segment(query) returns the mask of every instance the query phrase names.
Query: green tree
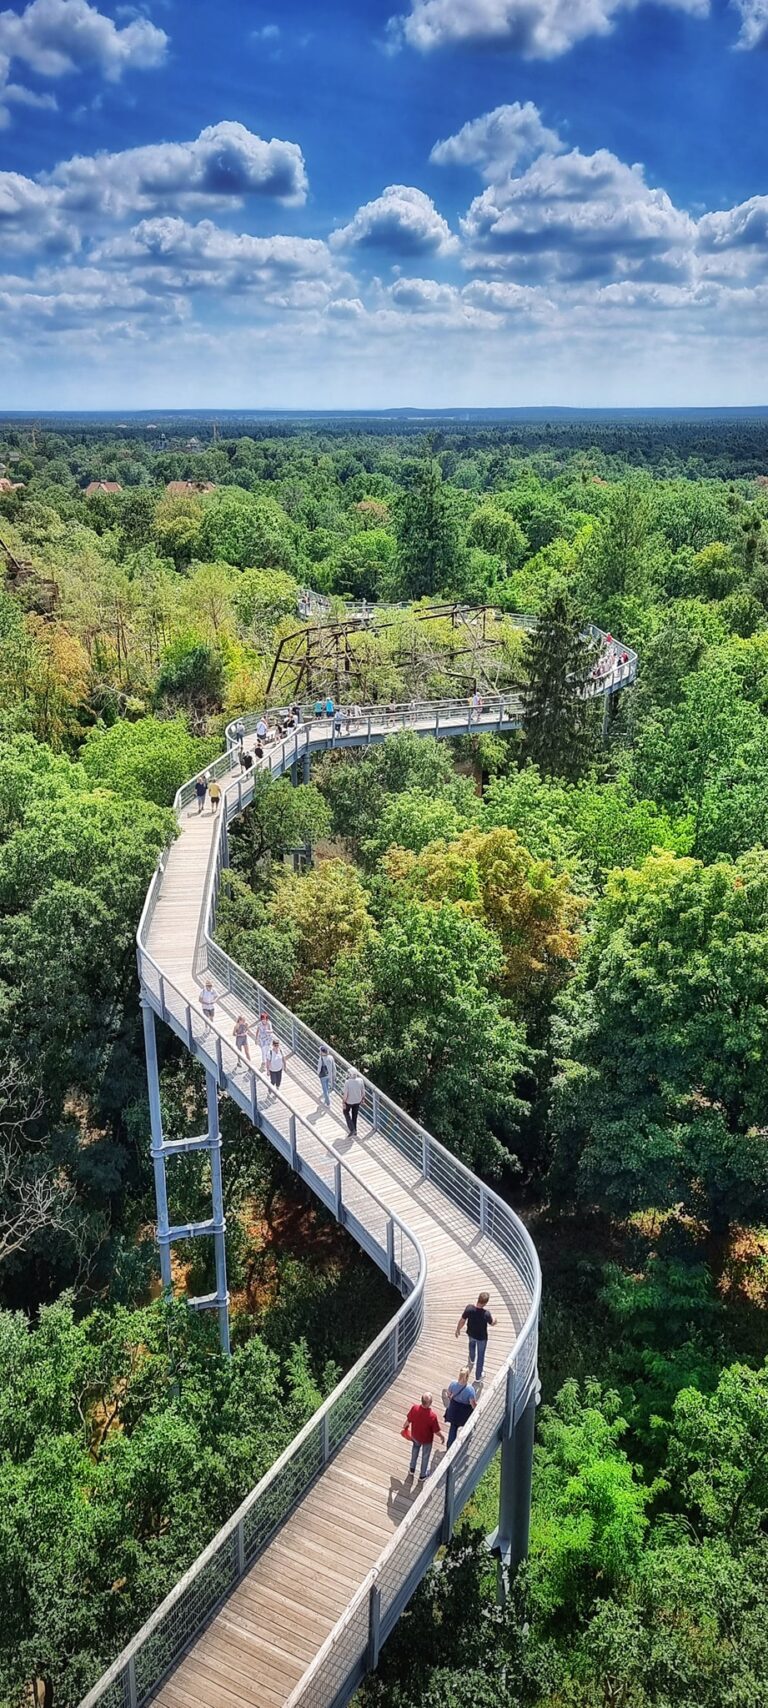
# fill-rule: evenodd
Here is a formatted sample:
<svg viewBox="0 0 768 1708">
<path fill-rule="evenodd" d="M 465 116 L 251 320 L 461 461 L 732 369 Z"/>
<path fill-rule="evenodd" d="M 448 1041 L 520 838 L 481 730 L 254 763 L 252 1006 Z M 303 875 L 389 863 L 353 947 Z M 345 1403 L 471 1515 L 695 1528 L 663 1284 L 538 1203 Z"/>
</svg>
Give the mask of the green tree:
<svg viewBox="0 0 768 1708">
<path fill-rule="evenodd" d="M 588 706 L 583 694 L 589 675 L 592 653 L 582 636 L 581 625 L 575 607 L 565 594 L 558 594 L 539 616 L 536 627 L 526 638 L 524 660 L 526 678 L 524 750 L 527 758 L 546 775 L 561 776 L 572 782 L 583 773 L 589 763 Z"/>
<path fill-rule="evenodd" d="M 398 544 L 396 575 L 400 597 L 417 600 L 451 588 L 461 569 L 461 551 L 457 526 L 442 481 L 439 464 L 429 459 L 421 467 L 413 487 L 403 495 L 398 520 Z"/>
<path fill-rule="evenodd" d="M 768 962 L 768 855 L 756 850 L 735 863 L 709 867 L 667 854 L 649 857 L 639 870 L 611 873 L 586 940 L 578 975 L 563 1001 L 565 1021 L 559 1044 L 566 1062 L 555 1085 L 554 1123 L 558 1141 L 554 1176 L 560 1190 L 623 1215 L 638 1209 L 669 1209 L 677 1204 L 720 1230 L 734 1220 L 763 1221 L 768 1207 L 768 1160 L 762 1135 L 768 1118 L 764 1072 Z"/>
<path fill-rule="evenodd" d="M 219 738 L 201 738 L 190 735 L 183 720 L 177 719 L 160 722 L 152 718 L 143 718 L 134 723 L 118 722 L 108 729 L 90 731 L 79 758 L 88 777 L 125 797 L 139 797 L 162 806 L 170 806 L 179 787 L 211 762 L 221 750 Z"/>
</svg>

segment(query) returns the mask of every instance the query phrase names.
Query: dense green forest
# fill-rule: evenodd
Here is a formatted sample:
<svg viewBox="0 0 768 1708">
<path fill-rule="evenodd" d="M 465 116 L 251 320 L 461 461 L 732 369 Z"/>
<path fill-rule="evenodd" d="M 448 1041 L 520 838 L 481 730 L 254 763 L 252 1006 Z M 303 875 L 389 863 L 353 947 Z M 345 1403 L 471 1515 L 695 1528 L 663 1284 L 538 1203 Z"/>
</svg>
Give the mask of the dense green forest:
<svg viewBox="0 0 768 1708">
<path fill-rule="evenodd" d="M 211 1281 L 198 1247 L 175 1247 L 176 1303 L 158 1298 L 148 1123 L 134 957 L 135 927 L 180 783 L 220 751 L 227 718 L 262 707 L 276 646 L 299 627 L 299 591 L 309 585 L 332 600 L 411 601 L 392 631 L 360 637 L 353 650 L 355 697 L 388 700 L 471 690 L 475 661 L 457 668 L 447 627 L 419 624 L 419 602 L 441 599 L 498 607 L 504 672 L 540 711 L 520 736 L 472 735 L 450 745 L 399 733 L 371 752 L 326 755 L 304 787 L 264 781 L 236 832 L 218 920 L 223 946 L 513 1202 L 533 1230 L 545 1276 L 531 1555 L 501 1606 L 482 1534 L 493 1526 L 494 1471 L 400 1624 L 363 1692 L 367 1708 L 754 1708 L 768 1689 L 768 1342 L 768 426 L 749 418 L 735 422 L 302 423 L 146 426 L 0 421 L 0 901 L 0 1369 L 0 1703 L 71 1708 L 391 1313 L 395 1296 L 225 1099 L 222 1114 L 234 1355 L 229 1364 L 180 1301 Z M 637 649 L 641 672 L 604 730 L 553 661 L 576 657 L 588 621 Z M 194 1063 L 163 1034 L 162 1107 L 169 1137 L 201 1130 L 205 1090 Z M 208 1183 L 194 1154 L 178 1165 L 178 1214 L 202 1214 Z M 307 871 L 289 872 L 281 853 L 302 843 L 315 849 Z M 525 639 L 511 615 L 538 616 L 538 634 Z"/>
</svg>

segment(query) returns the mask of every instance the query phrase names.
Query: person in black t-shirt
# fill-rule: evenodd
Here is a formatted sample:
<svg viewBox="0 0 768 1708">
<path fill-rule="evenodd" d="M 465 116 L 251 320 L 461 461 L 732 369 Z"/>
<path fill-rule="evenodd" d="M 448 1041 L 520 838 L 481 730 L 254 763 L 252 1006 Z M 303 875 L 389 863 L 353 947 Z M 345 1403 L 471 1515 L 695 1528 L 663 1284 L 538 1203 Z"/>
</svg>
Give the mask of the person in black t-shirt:
<svg viewBox="0 0 768 1708">
<path fill-rule="evenodd" d="M 455 1333 L 457 1339 L 465 1323 L 469 1340 L 469 1363 L 470 1371 L 476 1364 L 475 1375 L 478 1381 L 482 1379 L 487 1348 L 488 1336 L 488 1328 L 496 1323 L 488 1308 L 489 1294 L 484 1291 L 479 1294 L 475 1305 L 467 1305 L 459 1319 Z"/>
</svg>

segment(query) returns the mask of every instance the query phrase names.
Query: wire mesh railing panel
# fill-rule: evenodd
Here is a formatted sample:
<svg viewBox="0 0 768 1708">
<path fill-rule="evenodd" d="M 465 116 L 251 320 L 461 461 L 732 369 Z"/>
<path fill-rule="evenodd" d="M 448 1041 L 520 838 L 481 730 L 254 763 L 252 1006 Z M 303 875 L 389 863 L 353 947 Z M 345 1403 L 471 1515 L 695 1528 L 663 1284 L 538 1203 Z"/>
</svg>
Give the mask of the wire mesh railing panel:
<svg viewBox="0 0 768 1708">
<path fill-rule="evenodd" d="M 207 1562 L 205 1569 L 192 1578 L 144 1643 L 135 1658 L 137 1696 L 140 1703 L 147 1699 L 161 1678 L 189 1647 L 205 1626 L 215 1609 L 234 1585 L 238 1578 L 237 1540 L 235 1535 L 229 1535 L 214 1557 Z"/>
<path fill-rule="evenodd" d="M 369 1638 L 369 1595 L 361 1595 L 354 1602 L 346 1614 L 342 1625 L 334 1634 L 333 1642 L 323 1651 L 306 1682 L 300 1681 L 289 1699 L 289 1708 L 301 1703 L 301 1708 L 326 1708 L 338 1699 L 343 1699 L 350 1686 L 362 1674 L 362 1660 L 367 1651 Z"/>
<path fill-rule="evenodd" d="M 299 1501 L 312 1485 L 325 1464 L 322 1420 L 318 1420 L 298 1450 L 287 1459 L 243 1518 L 243 1536 L 245 1560 L 249 1565 L 261 1553 L 270 1539 L 281 1526 Z"/>
<path fill-rule="evenodd" d="M 403 1155 L 421 1171 L 423 1158 L 423 1143 L 422 1138 L 414 1123 L 409 1123 L 389 1100 L 382 1097 L 379 1104 L 378 1127 L 383 1136 Z"/>
<path fill-rule="evenodd" d="M 430 1180 L 460 1210 L 475 1222 L 479 1223 L 481 1195 L 481 1183 L 458 1160 L 432 1142 L 429 1147 L 428 1175 Z"/>
<path fill-rule="evenodd" d="M 444 1480 L 428 1481 L 419 1498 L 418 1506 L 403 1523 L 398 1531 L 395 1544 L 383 1559 L 378 1572 L 378 1580 L 381 1597 L 381 1616 L 384 1623 L 390 1609 L 398 1603 L 404 1588 L 426 1551 L 437 1549 L 442 1533 L 445 1497 Z"/>
</svg>

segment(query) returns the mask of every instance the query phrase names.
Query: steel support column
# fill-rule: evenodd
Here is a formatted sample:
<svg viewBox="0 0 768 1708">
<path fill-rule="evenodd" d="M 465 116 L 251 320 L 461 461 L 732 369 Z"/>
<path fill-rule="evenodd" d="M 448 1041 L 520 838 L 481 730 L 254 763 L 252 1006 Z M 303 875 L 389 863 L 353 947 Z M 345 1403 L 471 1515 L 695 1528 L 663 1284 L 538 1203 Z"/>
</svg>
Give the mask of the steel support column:
<svg viewBox="0 0 768 1708">
<path fill-rule="evenodd" d="M 516 1420 L 508 1414 L 505 1419 L 501 1450 L 501 1467 L 498 1528 L 488 1540 L 500 1563 L 499 1586 L 500 1599 L 504 1596 L 506 1574 L 515 1572 L 527 1555 L 529 1542 L 535 1420 L 539 1389 L 536 1381 L 523 1411 Z M 513 1385 L 510 1381 L 508 1393 L 508 1405 L 513 1401 Z"/>
<path fill-rule="evenodd" d="M 311 759 L 309 749 L 303 754 L 303 783 L 308 784 L 311 778 Z"/>
<path fill-rule="evenodd" d="M 217 1309 L 221 1346 L 226 1357 L 230 1355 L 230 1346 L 226 1261 L 225 1226 L 221 1162 L 221 1142 L 218 1109 L 218 1089 L 217 1082 L 213 1075 L 206 1071 L 206 1088 L 212 1193 Z"/>
<path fill-rule="evenodd" d="M 146 998 L 142 996 L 141 1003 L 144 1034 L 151 1131 L 151 1153 L 154 1173 L 157 1225 L 156 1233 L 159 1249 L 161 1276 L 164 1293 L 170 1293 L 172 1284 L 171 1271 L 169 1224 L 165 1162 L 154 1012 Z"/>
</svg>

